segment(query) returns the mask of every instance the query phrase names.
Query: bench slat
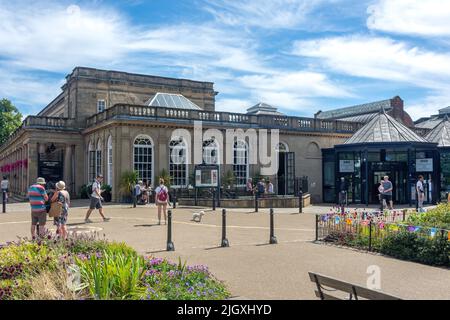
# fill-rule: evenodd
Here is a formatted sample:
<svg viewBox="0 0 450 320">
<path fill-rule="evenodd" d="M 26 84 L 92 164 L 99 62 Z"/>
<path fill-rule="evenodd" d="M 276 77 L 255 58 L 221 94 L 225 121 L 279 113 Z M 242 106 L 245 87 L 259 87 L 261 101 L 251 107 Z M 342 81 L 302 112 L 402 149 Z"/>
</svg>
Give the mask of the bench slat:
<svg viewBox="0 0 450 320">
<path fill-rule="evenodd" d="M 363 298 L 373 300 L 401 300 L 400 298 L 381 292 L 373 290 L 357 285 L 346 282 L 319 274 L 309 272 L 309 276 L 311 281 L 315 283 L 319 282 L 320 285 L 332 288 L 338 290 L 343 291 L 350 294 L 354 294 L 356 292 L 358 298 Z M 316 291 L 316 296 L 320 297 L 320 292 Z M 324 295 L 331 297 L 331 296 L 325 293 L 321 290 Z"/>
</svg>

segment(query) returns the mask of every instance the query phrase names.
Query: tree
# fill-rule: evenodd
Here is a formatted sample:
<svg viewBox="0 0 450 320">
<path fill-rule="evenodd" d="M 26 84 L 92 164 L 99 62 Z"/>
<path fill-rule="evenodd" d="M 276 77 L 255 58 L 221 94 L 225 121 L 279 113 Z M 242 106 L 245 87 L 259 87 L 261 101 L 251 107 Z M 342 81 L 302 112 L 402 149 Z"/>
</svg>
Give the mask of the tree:
<svg viewBox="0 0 450 320">
<path fill-rule="evenodd" d="M 22 115 L 16 107 L 7 99 L 2 99 L 0 102 L 0 145 L 2 145 L 15 130 L 21 125 L 22 121 Z"/>
</svg>

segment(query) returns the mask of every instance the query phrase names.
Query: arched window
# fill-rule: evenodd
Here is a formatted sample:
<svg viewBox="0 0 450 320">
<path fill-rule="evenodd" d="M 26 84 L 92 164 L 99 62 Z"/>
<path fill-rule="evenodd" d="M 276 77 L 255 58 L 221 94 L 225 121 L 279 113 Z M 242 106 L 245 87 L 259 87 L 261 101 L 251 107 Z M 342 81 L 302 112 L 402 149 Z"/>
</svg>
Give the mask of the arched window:
<svg viewBox="0 0 450 320">
<path fill-rule="evenodd" d="M 188 178 L 187 176 L 188 172 L 187 151 L 187 146 L 185 142 L 182 138 L 180 138 L 171 141 L 169 145 L 169 173 L 171 181 L 171 185 L 174 187 L 182 187 L 187 186 L 188 182 Z"/>
<path fill-rule="evenodd" d="M 276 152 L 282 153 L 283 152 L 289 152 L 289 149 L 286 143 L 282 142 L 279 142 L 276 147 L 276 149 L 275 147 Z"/>
<path fill-rule="evenodd" d="M 248 179 L 248 149 L 247 145 L 245 141 L 239 140 L 234 143 L 233 154 L 233 170 L 235 178 L 235 182 L 237 186 L 245 186 Z"/>
<path fill-rule="evenodd" d="M 219 164 L 219 149 L 218 144 L 214 139 L 210 139 L 203 142 L 203 163 L 206 164 Z"/>
<path fill-rule="evenodd" d="M 107 182 L 111 187 L 113 184 L 113 152 L 112 137 L 110 136 L 108 137 L 107 146 Z"/>
<path fill-rule="evenodd" d="M 94 147 L 94 145 L 91 140 L 90 144 L 89 142 L 88 151 L 88 179 L 89 181 L 93 181 L 95 179 L 96 175 L 96 151 Z"/>
<path fill-rule="evenodd" d="M 148 185 L 153 185 L 153 143 L 150 137 L 143 135 L 139 135 L 134 142 L 134 170 L 138 172 L 139 180 L 147 181 Z"/>
<path fill-rule="evenodd" d="M 96 150 L 96 176 L 100 175 L 98 174 L 103 174 L 102 165 L 102 149 L 103 145 L 101 139 L 98 139 Z"/>
</svg>

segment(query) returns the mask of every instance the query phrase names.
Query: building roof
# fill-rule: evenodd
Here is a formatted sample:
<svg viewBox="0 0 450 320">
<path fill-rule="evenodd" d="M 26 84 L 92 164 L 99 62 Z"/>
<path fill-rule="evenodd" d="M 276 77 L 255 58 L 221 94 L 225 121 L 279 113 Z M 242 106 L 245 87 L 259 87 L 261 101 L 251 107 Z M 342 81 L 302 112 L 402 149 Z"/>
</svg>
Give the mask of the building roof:
<svg viewBox="0 0 450 320">
<path fill-rule="evenodd" d="M 447 116 L 443 119 L 439 119 L 440 123 L 436 126 L 435 126 L 433 130 L 427 134 L 425 138 L 430 142 L 437 143 L 439 147 L 450 147 L 450 121 Z"/>
<path fill-rule="evenodd" d="M 248 109 L 247 110 L 247 114 L 258 115 L 284 115 L 276 110 L 278 109 L 268 104 L 260 102 L 260 103 L 257 104 Z"/>
<path fill-rule="evenodd" d="M 345 143 L 346 145 L 350 144 L 369 143 L 403 142 L 429 142 L 411 130 L 384 112 L 381 112 L 359 130 L 350 138 Z"/>
<path fill-rule="evenodd" d="M 433 129 L 442 122 L 443 118 L 438 116 L 431 116 L 431 117 L 424 119 L 420 119 L 415 122 L 415 127 L 419 128 L 432 129 Z"/>
<path fill-rule="evenodd" d="M 161 107 L 174 108 L 179 109 L 198 110 L 202 110 L 200 107 L 182 95 L 181 94 L 161 93 L 157 93 L 153 98 L 146 102 L 146 106 Z"/>
<path fill-rule="evenodd" d="M 377 114 L 380 110 L 384 109 L 386 111 L 392 110 L 391 99 L 384 100 L 370 103 L 369 103 L 342 108 L 322 112 L 320 111 L 315 115 L 319 119 L 340 119 L 369 114 Z"/>
<path fill-rule="evenodd" d="M 439 114 L 442 115 L 446 114 L 450 114 L 450 106 L 447 107 L 439 110 Z"/>
</svg>

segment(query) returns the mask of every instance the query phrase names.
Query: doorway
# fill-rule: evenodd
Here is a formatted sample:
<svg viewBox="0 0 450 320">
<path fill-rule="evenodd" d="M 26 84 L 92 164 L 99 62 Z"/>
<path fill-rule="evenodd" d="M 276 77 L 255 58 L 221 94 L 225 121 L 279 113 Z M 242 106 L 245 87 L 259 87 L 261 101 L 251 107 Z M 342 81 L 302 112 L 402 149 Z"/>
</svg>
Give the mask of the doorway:
<svg viewBox="0 0 450 320">
<path fill-rule="evenodd" d="M 279 152 L 278 156 L 279 164 L 277 175 L 277 179 L 278 195 L 294 195 L 295 179 L 295 152 Z"/>
<path fill-rule="evenodd" d="M 384 176 L 388 176 L 393 186 L 393 199 L 394 203 L 398 203 L 403 204 L 407 203 L 407 170 L 406 166 L 402 163 L 372 163 L 371 167 L 372 167 L 369 178 L 369 202 L 375 204 L 379 204 L 378 189 L 381 180 L 383 180 Z"/>
</svg>

